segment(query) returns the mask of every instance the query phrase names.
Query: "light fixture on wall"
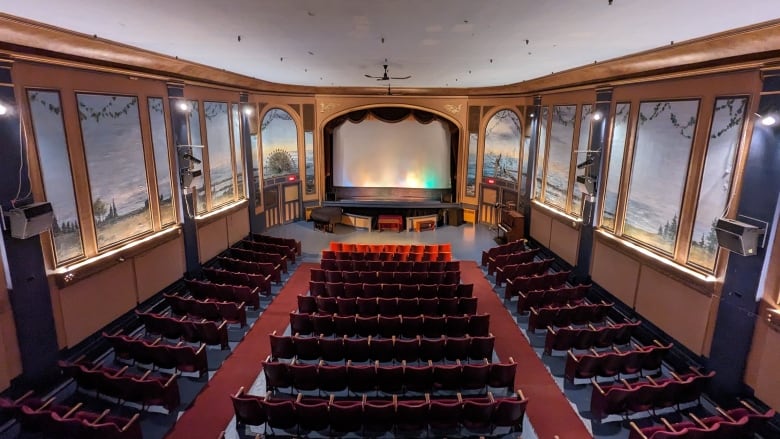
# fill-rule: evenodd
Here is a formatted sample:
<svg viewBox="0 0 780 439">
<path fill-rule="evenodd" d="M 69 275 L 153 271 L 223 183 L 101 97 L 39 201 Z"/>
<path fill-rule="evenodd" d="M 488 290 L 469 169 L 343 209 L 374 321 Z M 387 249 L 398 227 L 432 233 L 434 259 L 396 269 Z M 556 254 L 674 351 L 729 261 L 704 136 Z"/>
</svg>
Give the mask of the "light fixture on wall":
<svg viewBox="0 0 780 439">
<path fill-rule="evenodd" d="M 254 106 L 250 104 L 244 104 L 242 110 L 245 115 L 250 116 L 254 114 Z"/>
<path fill-rule="evenodd" d="M 176 105 L 177 109 L 182 112 L 188 112 L 191 110 L 191 106 L 189 102 L 185 100 L 180 100 Z"/>
<path fill-rule="evenodd" d="M 766 321 L 769 326 L 776 331 L 780 332 L 780 309 L 769 309 L 767 313 L 767 317 Z"/>
<path fill-rule="evenodd" d="M 763 115 L 758 113 L 754 113 L 754 116 L 760 121 L 761 125 L 768 126 L 773 126 L 777 124 L 780 119 L 778 115 L 774 113 L 770 113 Z"/>
<path fill-rule="evenodd" d="M 603 114 L 599 111 L 595 111 L 591 116 L 591 117 L 593 121 L 598 121 L 602 120 L 603 116 Z"/>
<path fill-rule="evenodd" d="M 5 103 L 0 102 L 0 116 L 3 116 L 9 114 L 9 107 L 4 104 Z"/>
</svg>

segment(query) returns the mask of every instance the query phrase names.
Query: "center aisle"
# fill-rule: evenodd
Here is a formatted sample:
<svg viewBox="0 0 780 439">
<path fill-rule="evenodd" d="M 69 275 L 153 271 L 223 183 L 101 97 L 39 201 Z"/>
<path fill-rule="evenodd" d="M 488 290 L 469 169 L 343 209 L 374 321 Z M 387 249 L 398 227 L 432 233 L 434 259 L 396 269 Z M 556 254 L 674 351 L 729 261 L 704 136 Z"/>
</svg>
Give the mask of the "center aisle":
<svg viewBox="0 0 780 439">
<path fill-rule="evenodd" d="M 233 352 L 225 361 L 198 396 L 165 437 L 171 439 L 216 438 L 234 416 L 234 412 L 229 395 L 233 394 L 242 386 L 249 388 L 261 372 L 261 363 L 270 353 L 270 343 L 268 335 L 275 330 L 282 334 L 289 325 L 289 313 L 297 308 L 297 295 L 307 293 L 311 269 L 319 265 L 312 263 L 301 263 L 282 288 L 278 295 L 264 311 Z"/>
<path fill-rule="evenodd" d="M 485 277 L 483 272 L 474 261 L 461 261 L 461 282 L 474 284 L 474 296 L 478 298 L 478 313 L 490 313 L 490 331 L 496 336 L 495 351 L 499 358 L 503 360 L 511 356 L 518 364 L 517 372 L 515 376 L 515 389 L 521 389 L 528 399 L 527 414 L 535 432 L 540 439 L 580 439 L 592 437 L 564 394 L 563 394 L 518 327 L 515 320 L 498 297 Z"/>
</svg>

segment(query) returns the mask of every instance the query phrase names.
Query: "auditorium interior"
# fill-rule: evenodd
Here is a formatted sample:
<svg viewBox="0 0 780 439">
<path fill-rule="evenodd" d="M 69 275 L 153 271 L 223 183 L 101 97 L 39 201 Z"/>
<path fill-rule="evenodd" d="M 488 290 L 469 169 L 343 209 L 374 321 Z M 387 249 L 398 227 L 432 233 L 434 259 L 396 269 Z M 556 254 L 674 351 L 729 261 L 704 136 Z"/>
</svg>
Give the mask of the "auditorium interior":
<svg viewBox="0 0 780 439">
<path fill-rule="evenodd" d="M 780 16 L 772 0 L 742 6 L 723 1 L 516 1 L 233 1 L 122 2 L 29 0 L 0 9 L 0 439 L 32 438 L 507 437 L 550 439 L 779 438 L 780 427 L 780 323 Z"/>
</svg>

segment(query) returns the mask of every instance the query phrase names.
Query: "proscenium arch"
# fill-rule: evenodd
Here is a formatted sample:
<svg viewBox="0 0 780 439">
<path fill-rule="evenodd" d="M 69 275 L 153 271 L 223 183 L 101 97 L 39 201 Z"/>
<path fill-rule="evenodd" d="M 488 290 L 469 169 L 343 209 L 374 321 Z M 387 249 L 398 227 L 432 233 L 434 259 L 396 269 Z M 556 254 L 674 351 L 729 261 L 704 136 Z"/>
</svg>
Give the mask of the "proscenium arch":
<svg viewBox="0 0 780 439">
<path fill-rule="evenodd" d="M 466 152 L 464 130 L 464 125 L 452 115 L 424 105 L 418 105 L 398 103 L 375 103 L 363 105 L 356 105 L 339 110 L 318 121 L 315 138 L 315 157 L 323 157 L 317 163 L 315 170 L 315 179 L 320 200 L 326 196 L 327 176 L 325 153 L 325 140 L 327 136 L 325 130 L 329 123 L 338 118 L 355 111 L 368 110 L 379 108 L 399 108 L 424 111 L 448 121 L 458 130 L 457 153 L 456 160 L 458 164 L 455 170 L 457 185 L 452 188 L 454 200 L 460 200 L 462 196 L 463 179 L 461 175 Z"/>
</svg>

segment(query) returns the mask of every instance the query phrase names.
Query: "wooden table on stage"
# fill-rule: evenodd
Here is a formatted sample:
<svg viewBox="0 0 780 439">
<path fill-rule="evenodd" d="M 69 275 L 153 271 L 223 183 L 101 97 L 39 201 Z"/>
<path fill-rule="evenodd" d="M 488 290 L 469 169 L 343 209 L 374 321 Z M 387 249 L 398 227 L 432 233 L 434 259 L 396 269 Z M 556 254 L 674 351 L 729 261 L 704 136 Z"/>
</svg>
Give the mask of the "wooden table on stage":
<svg viewBox="0 0 780 439">
<path fill-rule="evenodd" d="M 403 226 L 403 220 L 401 215 L 378 215 L 377 226 L 379 231 L 382 231 L 386 229 L 393 229 L 400 233 Z"/>
</svg>

